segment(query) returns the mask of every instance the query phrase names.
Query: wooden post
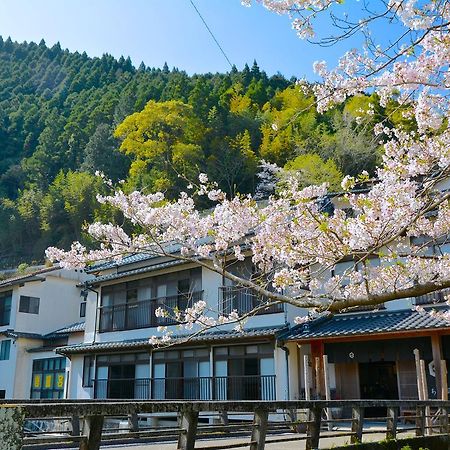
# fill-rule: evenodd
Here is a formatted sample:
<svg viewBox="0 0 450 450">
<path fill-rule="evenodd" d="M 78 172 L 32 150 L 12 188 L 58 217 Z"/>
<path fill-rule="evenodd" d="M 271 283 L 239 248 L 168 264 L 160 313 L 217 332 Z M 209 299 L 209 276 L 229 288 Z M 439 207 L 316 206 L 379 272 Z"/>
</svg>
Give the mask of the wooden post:
<svg viewBox="0 0 450 450">
<path fill-rule="evenodd" d="M 416 436 L 424 436 L 425 434 L 425 416 L 424 418 L 425 412 L 425 408 L 422 406 L 417 406 L 416 409 Z"/>
<path fill-rule="evenodd" d="M 321 418 L 322 408 L 315 407 L 309 409 L 309 414 L 307 430 L 306 445 L 306 450 L 313 450 L 318 449 L 320 436 Z"/>
<path fill-rule="evenodd" d="M 447 370 L 446 360 L 441 360 L 441 396 L 442 400 L 448 400 L 448 383 L 447 379 L 448 375 Z"/>
<path fill-rule="evenodd" d="M 413 353 L 414 353 L 415 358 L 416 372 L 417 379 L 418 397 L 419 400 L 423 400 L 423 387 L 421 371 L 420 366 L 420 353 L 418 349 L 414 349 Z"/>
<path fill-rule="evenodd" d="M 135 414 L 129 414 L 128 417 L 128 425 L 131 432 L 138 432 L 139 430 L 139 424 L 138 415 L 134 413 Z"/>
<path fill-rule="evenodd" d="M 259 409 L 254 411 L 254 418 L 251 436 L 250 450 L 264 450 L 265 446 L 268 418 L 268 411 L 264 409 Z"/>
<path fill-rule="evenodd" d="M 446 408 L 440 408 L 440 414 L 439 418 L 440 424 L 440 433 L 443 434 L 449 434 L 449 426 L 448 409 Z"/>
<path fill-rule="evenodd" d="M 315 375 L 316 399 L 321 399 L 321 390 L 322 392 L 321 385 L 321 379 L 320 372 L 321 372 L 320 365 L 320 360 L 319 356 L 314 358 L 315 364 L 314 363 L 315 369 Z"/>
<path fill-rule="evenodd" d="M 25 415 L 20 407 L 16 407 L 11 405 L 0 406 L 0 450 L 21 450 L 23 445 L 23 427 L 25 419 Z"/>
<path fill-rule="evenodd" d="M 396 439 L 397 432 L 398 414 L 398 409 L 395 407 L 388 407 L 387 410 L 387 427 L 386 438 L 387 440 Z"/>
<path fill-rule="evenodd" d="M 181 431 L 179 436 L 178 445 L 178 450 L 194 450 L 197 430 L 198 419 L 199 411 L 186 411 L 182 413 L 181 426 Z"/>
<path fill-rule="evenodd" d="M 305 398 L 306 402 L 311 400 L 310 389 L 310 380 L 309 359 L 309 355 L 304 355 L 304 373 L 305 393 Z"/>
<path fill-rule="evenodd" d="M 85 419 L 85 430 L 86 440 L 81 441 L 80 450 L 99 450 L 101 442 L 102 430 L 103 426 L 104 418 L 105 417 L 97 415 L 87 416 Z"/>
<path fill-rule="evenodd" d="M 329 376 L 328 357 L 325 353 L 323 356 L 323 365 L 324 377 L 325 399 L 328 401 L 332 400 L 331 399 L 330 383 Z M 332 412 L 331 408 L 326 408 L 326 415 L 328 420 L 332 420 Z M 333 426 L 332 422 L 328 422 L 328 431 L 332 431 Z"/>
<path fill-rule="evenodd" d="M 440 335 L 432 334 L 431 337 L 432 352 L 435 371 L 435 379 L 436 387 L 437 399 L 442 399 L 442 374 L 441 361 L 443 358 L 442 350 L 441 339 Z"/>
<path fill-rule="evenodd" d="M 72 415 L 71 419 L 72 431 L 72 436 L 80 436 L 80 419 L 78 415 Z"/>
<path fill-rule="evenodd" d="M 361 443 L 362 441 L 363 428 L 364 412 L 363 408 L 359 407 L 352 407 L 352 421 L 351 428 L 352 434 L 350 440 L 351 444 Z"/>
<path fill-rule="evenodd" d="M 425 364 L 424 360 L 420 359 L 420 367 L 422 384 L 423 400 L 429 400 L 428 391 L 428 386 L 427 382 Z M 432 434 L 432 430 L 431 425 L 432 424 L 431 417 L 431 410 L 429 406 L 426 406 L 425 409 L 425 435 L 429 435 Z"/>
</svg>

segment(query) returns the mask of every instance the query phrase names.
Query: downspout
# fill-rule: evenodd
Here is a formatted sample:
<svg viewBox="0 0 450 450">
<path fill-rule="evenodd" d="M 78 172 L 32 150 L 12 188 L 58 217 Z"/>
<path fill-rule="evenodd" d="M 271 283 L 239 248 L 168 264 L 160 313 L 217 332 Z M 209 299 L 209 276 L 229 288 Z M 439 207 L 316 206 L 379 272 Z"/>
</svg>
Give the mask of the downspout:
<svg viewBox="0 0 450 450">
<path fill-rule="evenodd" d="M 285 352 L 286 365 L 287 373 L 287 392 L 286 390 L 287 396 L 287 400 L 290 400 L 290 385 L 289 366 L 289 349 L 283 344 L 278 346 Z"/>
<path fill-rule="evenodd" d="M 95 290 L 88 286 L 87 287 L 87 283 L 85 283 L 85 289 L 95 293 L 96 295 L 96 302 L 95 317 L 95 321 L 94 334 L 93 343 L 96 343 L 97 329 L 98 314 L 99 304 L 99 292 Z"/>
</svg>

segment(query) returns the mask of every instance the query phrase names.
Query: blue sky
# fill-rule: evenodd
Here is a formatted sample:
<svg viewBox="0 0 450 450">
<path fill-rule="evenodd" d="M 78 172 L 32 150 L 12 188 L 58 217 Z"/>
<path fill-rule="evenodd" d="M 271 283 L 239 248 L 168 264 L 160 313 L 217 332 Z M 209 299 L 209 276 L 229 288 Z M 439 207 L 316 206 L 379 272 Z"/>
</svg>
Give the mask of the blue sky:
<svg viewBox="0 0 450 450">
<path fill-rule="evenodd" d="M 170 67 L 175 66 L 190 73 L 221 72 L 228 70 L 229 66 L 210 36 L 188 0 L 0 0 L 0 35 L 19 41 L 40 41 L 43 37 L 49 46 L 59 41 L 62 47 L 74 51 L 86 51 L 89 56 L 99 56 L 107 52 L 117 57 L 122 55 L 130 56 L 136 66 L 142 61 L 149 66 L 161 67 L 166 60 Z M 259 5 L 248 8 L 242 7 L 239 0 L 194 0 L 197 6 L 226 52 L 230 60 L 240 69 L 245 62 L 252 63 L 256 58 L 261 68 L 272 74 L 279 71 L 286 76 L 313 78 L 312 63 L 318 59 L 325 59 L 332 64 L 348 45 L 324 49 L 301 41 L 291 28 L 289 18 L 271 13 Z"/>
</svg>

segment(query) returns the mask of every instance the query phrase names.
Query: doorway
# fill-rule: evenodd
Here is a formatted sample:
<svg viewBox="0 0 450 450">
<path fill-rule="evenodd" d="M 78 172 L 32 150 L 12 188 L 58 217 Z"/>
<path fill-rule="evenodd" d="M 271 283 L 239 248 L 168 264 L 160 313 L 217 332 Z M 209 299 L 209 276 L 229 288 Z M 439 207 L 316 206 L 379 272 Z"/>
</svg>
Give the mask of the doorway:
<svg viewBox="0 0 450 450">
<path fill-rule="evenodd" d="M 398 399 L 398 387 L 396 367 L 395 362 L 384 362 L 379 362 L 359 363 L 360 395 L 361 399 L 380 399 L 385 400 L 394 399 Z M 375 408 L 368 408 L 365 412 L 366 417 L 386 417 L 386 408 Z"/>
<path fill-rule="evenodd" d="M 128 364 L 126 365 L 113 365 L 109 367 L 109 380 L 108 398 L 119 399 L 134 399 L 135 369 L 135 365 Z"/>
</svg>

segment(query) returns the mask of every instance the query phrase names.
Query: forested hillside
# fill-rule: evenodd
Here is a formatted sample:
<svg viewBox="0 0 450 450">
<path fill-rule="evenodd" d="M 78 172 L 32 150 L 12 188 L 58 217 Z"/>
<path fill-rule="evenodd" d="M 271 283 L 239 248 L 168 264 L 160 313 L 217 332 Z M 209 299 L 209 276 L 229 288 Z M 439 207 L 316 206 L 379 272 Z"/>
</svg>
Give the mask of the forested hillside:
<svg viewBox="0 0 450 450">
<path fill-rule="evenodd" d="M 254 192 L 259 160 L 263 159 L 303 171 L 305 184 L 327 180 L 337 189 L 343 173 L 355 174 L 364 169 L 372 171 L 376 164 L 379 144 L 373 141 L 369 125 L 389 116 L 391 120 L 405 120 L 394 104 L 382 109 L 374 98 L 360 96 L 322 116 L 313 109 L 313 98 L 301 92 L 293 79 L 289 80 L 280 75 L 268 76 L 256 64 L 222 74 L 206 74 L 189 76 L 181 70 L 167 68 L 133 67 L 130 58 L 116 59 L 109 55 L 97 58 L 62 49 L 58 44 L 50 48 L 44 43 L 19 43 L 0 39 L 0 266 L 43 260 L 43 250 L 49 245 L 66 246 L 75 239 L 84 239 L 80 231 L 84 222 L 100 217 L 114 219 L 114 215 L 97 204 L 95 194 L 105 188 L 94 174 L 98 169 L 116 181 L 125 180 L 124 189 L 164 190 L 172 198 L 203 170 L 228 193 Z M 360 116 L 366 117 L 360 125 Z"/>
</svg>

